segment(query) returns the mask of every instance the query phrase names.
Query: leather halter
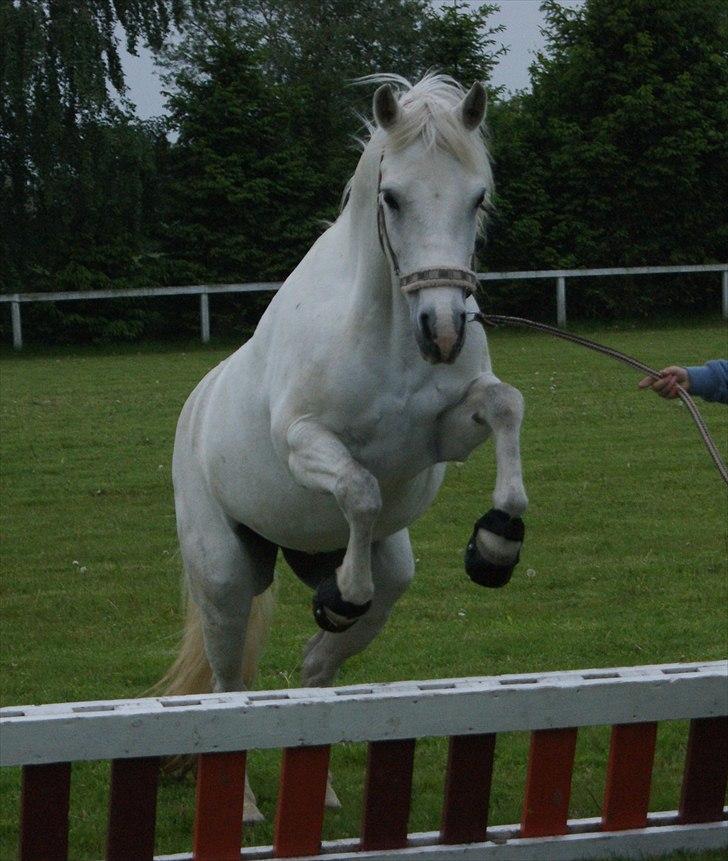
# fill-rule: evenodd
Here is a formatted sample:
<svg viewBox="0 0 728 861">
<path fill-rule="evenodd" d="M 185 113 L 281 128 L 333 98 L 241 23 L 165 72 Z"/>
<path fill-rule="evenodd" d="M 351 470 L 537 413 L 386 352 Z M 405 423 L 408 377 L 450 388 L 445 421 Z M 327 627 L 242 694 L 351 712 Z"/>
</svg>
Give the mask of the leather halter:
<svg viewBox="0 0 728 861">
<path fill-rule="evenodd" d="M 478 281 L 475 271 L 449 267 L 433 268 L 418 270 L 403 276 L 401 272 L 398 259 L 391 245 L 387 229 L 381 190 L 382 174 L 382 163 L 384 156 L 384 149 L 380 157 L 377 190 L 377 223 L 380 244 L 385 255 L 391 262 L 394 272 L 398 279 L 401 291 L 405 294 L 412 293 L 424 288 L 439 287 L 456 287 L 464 290 L 467 295 L 474 294 L 478 287 Z"/>
</svg>

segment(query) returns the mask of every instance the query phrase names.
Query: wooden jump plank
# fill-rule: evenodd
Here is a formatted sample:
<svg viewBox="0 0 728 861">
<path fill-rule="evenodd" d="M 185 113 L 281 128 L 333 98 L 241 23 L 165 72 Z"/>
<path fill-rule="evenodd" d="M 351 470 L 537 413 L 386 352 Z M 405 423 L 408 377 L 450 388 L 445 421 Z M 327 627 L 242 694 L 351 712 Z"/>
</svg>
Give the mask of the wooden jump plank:
<svg viewBox="0 0 728 861">
<path fill-rule="evenodd" d="M 657 731 L 657 722 L 640 724 L 615 725 L 612 730 L 602 815 L 602 830 L 610 831 L 640 828 L 646 827 Z"/>
<path fill-rule="evenodd" d="M 106 857 L 107 861 L 152 861 L 154 855 L 157 791 L 160 766 L 160 759 L 156 757 L 121 759 L 112 761 L 111 772 Z"/>
<path fill-rule="evenodd" d="M 684 823 L 694 823 L 718 821 L 723 818 L 723 807 L 728 779 L 728 716 L 692 720 L 690 726 L 679 810 L 679 822 Z"/>
<path fill-rule="evenodd" d="M 284 749 L 274 832 L 274 857 L 289 857 L 315 855 L 320 852 L 330 749 L 328 745 Z"/>
<path fill-rule="evenodd" d="M 538 730 L 532 732 L 520 837 L 525 838 L 561 835 L 566 834 L 572 775 L 577 735 L 577 728 Z"/>
<path fill-rule="evenodd" d="M 490 791 L 496 738 L 495 734 L 450 737 L 444 796 L 443 814 L 441 832 L 441 842 L 445 844 L 459 844 L 485 841 L 486 837 Z"/>
<path fill-rule="evenodd" d="M 21 815 L 19 853 L 20 861 L 36 861 L 40 859 L 47 861 L 65 861 L 68 857 L 68 823 L 71 769 L 71 763 L 54 763 L 45 765 L 27 765 L 22 770 L 21 803 Z"/>
<path fill-rule="evenodd" d="M 361 837 L 361 851 L 404 848 L 408 841 L 408 823 L 411 803 L 412 777 L 416 739 L 406 740 L 373 742 L 369 743 L 364 798 L 364 810 Z"/>
<path fill-rule="evenodd" d="M 716 717 L 725 714 L 726 661 L 706 663 L 573 671 L 465 679 L 404 682 L 343 688 L 270 691 L 264 697 L 247 692 L 90 703 L 70 703 L 0 709 L 0 764 L 9 766 L 46 763 L 234 751 L 240 747 L 240 724 L 244 721 L 246 749 L 264 749 L 415 738 L 553 729 L 566 726 L 586 726 Z"/>
<path fill-rule="evenodd" d="M 198 758 L 196 790 L 196 802 L 193 847 L 193 858 L 197 861 L 239 861 L 242 842 L 244 790 L 246 752 L 200 754 Z"/>
</svg>

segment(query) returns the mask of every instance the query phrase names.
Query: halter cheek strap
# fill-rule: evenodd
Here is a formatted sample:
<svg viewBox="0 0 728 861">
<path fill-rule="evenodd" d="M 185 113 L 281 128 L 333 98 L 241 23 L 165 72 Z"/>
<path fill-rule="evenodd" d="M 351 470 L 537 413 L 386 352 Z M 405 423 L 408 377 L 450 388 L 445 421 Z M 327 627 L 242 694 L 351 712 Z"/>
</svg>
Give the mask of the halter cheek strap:
<svg viewBox="0 0 728 861">
<path fill-rule="evenodd" d="M 446 267 L 421 270 L 402 276 L 398 259 L 391 245 L 387 229 L 381 190 L 382 174 L 382 163 L 384 156 L 384 151 L 382 151 L 379 164 L 377 191 L 377 224 L 380 244 L 384 253 L 389 259 L 399 282 L 400 289 L 405 294 L 412 293 L 424 288 L 439 287 L 458 287 L 463 290 L 469 295 L 474 293 L 478 286 L 478 281 L 474 271 L 456 268 Z"/>
</svg>

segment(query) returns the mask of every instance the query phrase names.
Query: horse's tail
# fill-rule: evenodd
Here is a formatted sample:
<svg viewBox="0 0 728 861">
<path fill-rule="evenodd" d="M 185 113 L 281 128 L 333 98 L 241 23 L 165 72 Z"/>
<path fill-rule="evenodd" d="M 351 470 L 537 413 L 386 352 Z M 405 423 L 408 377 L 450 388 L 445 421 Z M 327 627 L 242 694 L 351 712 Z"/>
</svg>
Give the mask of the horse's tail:
<svg viewBox="0 0 728 861">
<path fill-rule="evenodd" d="M 212 691 L 212 672 L 204 650 L 201 615 L 197 606 L 188 594 L 185 625 L 180 649 L 171 667 L 153 688 L 153 694 L 168 696 L 207 693 Z M 254 682 L 259 660 L 269 632 L 275 604 L 275 592 L 272 586 L 253 600 L 248 622 L 242 661 L 242 679 L 246 688 L 250 688 Z"/>
</svg>

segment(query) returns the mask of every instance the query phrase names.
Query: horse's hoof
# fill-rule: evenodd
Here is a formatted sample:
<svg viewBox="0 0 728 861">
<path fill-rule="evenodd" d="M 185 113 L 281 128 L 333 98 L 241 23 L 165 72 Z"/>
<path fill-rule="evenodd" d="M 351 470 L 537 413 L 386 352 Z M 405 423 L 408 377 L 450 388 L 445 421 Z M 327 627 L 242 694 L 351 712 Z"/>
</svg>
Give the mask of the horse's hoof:
<svg viewBox="0 0 728 861">
<path fill-rule="evenodd" d="M 361 605 L 348 602 L 343 599 L 336 583 L 335 574 L 321 581 L 314 594 L 313 603 L 313 615 L 317 623 L 323 630 L 333 633 L 340 633 L 351 627 L 371 606 L 371 600 Z"/>
<path fill-rule="evenodd" d="M 244 793 L 243 818 L 243 823 L 247 825 L 251 825 L 265 821 L 265 817 L 258 808 L 256 798 L 251 789 L 246 774 Z"/>
<path fill-rule="evenodd" d="M 328 774 L 325 798 L 325 808 L 328 809 L 339 810 L 342 806 L 340 801 L 333 787 L 332 782 L 331 773 Z"/>
<path fill-rule="evenodd" d="M 243 816 L 243 823 L 246 825 L 253 825 L 265 821 L 265 816 L 260 811 L 255 804 L 251 806 L 244 805 Z"/>
<path fill-rule="evenodd" d="M 518 561 L 525 531 L 524 523 L 520 517 L 511 518 L 506 512 L 494 508 L 489 511 L 476 522 L 465 552 L 465 569 L 471 580 L 479 585 L 495 588 L 504 586 L 509 580 Z"/>
</svg>

